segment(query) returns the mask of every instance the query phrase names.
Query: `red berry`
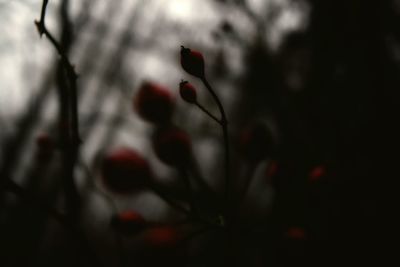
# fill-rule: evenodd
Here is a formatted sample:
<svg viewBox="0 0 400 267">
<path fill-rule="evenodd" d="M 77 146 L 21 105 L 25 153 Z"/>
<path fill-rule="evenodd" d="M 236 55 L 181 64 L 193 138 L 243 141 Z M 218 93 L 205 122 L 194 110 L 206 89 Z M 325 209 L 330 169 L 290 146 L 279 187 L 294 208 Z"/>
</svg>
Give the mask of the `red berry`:
<svg viewBox="0 0 400 267">
<path fill-rule="evenodd" d="M 240 149 L 244 157 L 248 160 L 252 162 L 258 162 L 267 158 L 271 154 L 273 146 L 273 143 L 271 134 L 265 125 L 261 123 L 256 123 L 247 128 L 241 133 L 240 140 Z"/>
<path fill-rule="evenodd" d="M 148 230 L 145 234 L 144 239 L 145 244 L 152 247 L 161 248 L 171 248 L 175 246 L 176 246 L 180 239 L 180 236 L 177 230 L 171 226 L 160 226 L 158 227 L 152 228 Z"/>
<path fill-rule="evenodd" d="M 142 230 L 147 226 L 147 224 L 145 220 L 142 216 L 142 215 L 134 211 L 130 210 L 129 211 L 125 211 L 118 214 L 114 216 L 113 217 L 111 221 L 111 225 L 114 229 L 120 233 L 129 235 L 137 233 Z"/>
<path fill-rule="evenodd" d="M 203 56 L 200 52 L 192 50 L 188 48 L 181 46 L 181 65 L 184 70 L 188 73 L 199 78 L 204 78 L 204 60 Z"/>
<path fill-rule="evenodd" d="M 131 193 L 145 188 L 149 182 L 151 174 L 148 162 L 134 150 L 127 148 L 122 148 L 112 152 L 103 159 L 102 166 L 102 177 L 105 185 L 113 192 L 122 194 Z"/>
<path fill-rule="evenodd" d="M 50 159 L 53 154 L 54 150 L 54 142 L 52 138 L 46 133 L 41 133 L 41 134 L 37 136 L 36 141 L 37 151 L 37 155 L 39 159 L 46 160 Z"/>
<path fill-rule="evenodd" d="M 180 84 L 180 95 L 182 98 L 184 100 L 189 103 L 194 104 L 197 102 L 197 96 L 196 89 L 193 85 L 186 81 L 182 81 Z"/>
<path fill-rule="evenodd" d="M 319 166 L 317 166 L 313 169 L 311 171 L 309 175 L 309 181 L 311 182 L 315 182 L 319 180 L 325 175 L 326 171 L 325 167 L 321 165 Z"/>
<path fill-rule="evenodd" d="M 144 82 L 141 86 L 134 100 L 134 108 L 141 117 L 146 120 L 153 123 L 164 123 L 170 120 L 174 109 L 174 98 L 170 91 L 166 88 L 162 86 L 152 83 L 148 82 Z"/>
<path fill-rule="evenodd" d="M 294 240 L 305 240 L 307 237 L 307 235 L 304 229 L 299 227 L 290 227 L 286 232 L 286 237 L 287 237 Z"/>
<path fill-rule="evenodd" d="M 159 129 L 156 133 L 153 140 L 153 144 L 156 154 L 161 161 L 168 165 L 171 165 L 177 167 L 181 167 L 185 166 L 189 163 L 191 155 L 191 143 L 190 138 L 187 133 L 180 129 L 175 127 L 169 126 L 171 127 L 163 128 Z"/>
<path fill-rule="evenodd" d="M 271 161 L 266 171 L 266 173 L 267 177 L 271 177 L 275 176 L 278 170 L 278 163 L 275 161 Z"/>
</svg>

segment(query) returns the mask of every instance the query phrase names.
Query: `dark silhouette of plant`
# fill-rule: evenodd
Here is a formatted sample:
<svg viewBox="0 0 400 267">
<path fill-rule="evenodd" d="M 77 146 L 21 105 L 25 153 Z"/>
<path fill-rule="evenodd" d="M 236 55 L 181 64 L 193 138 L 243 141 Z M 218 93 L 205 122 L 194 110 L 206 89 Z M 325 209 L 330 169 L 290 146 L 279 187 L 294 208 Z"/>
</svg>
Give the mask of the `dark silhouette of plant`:
<svg viewBox="0 0 400 267">
<path fill-rule="evenodd" d="M 33 167 L 27 179 L 34 186 L 40 183 L 41 176 L 54 164 L 57 151 L 61 152 L 60 175 L 63 181 L 61 187 L 64 203 L 52 203 L 12 180 L 11 175 L 15 160 L 22 153 L 19 143 L 29 131 L 31 113 L 21 125 L 22 129 L 4 150 L 7 157 L 0 171 L 2 230 L 5 237 L 0 250 L 7 256 L 0 263 L 6 266 L 28 266 L 43 235 L 48 216 L 57 221 L 72 239 L 61 243 L 71 243 L 65 254 L 75 251 L 77 261 L 88 266 L 105 266 L 94 246 L 103 247 L 118 266 L 292 266 L 299 265 L 316 266 L 359 265 L 374 259 L 380 265 L 384 254 L 377 247 L 384 243 L 383 235 L 391 236 L 386 217 L 377 212 L 385 200 L 391 204 L 393 195 L 385 192 L 394 173 L 395 160 L 390 155 L 398 133 L 392 127 L 397 118 L 398 61 L 395 56 L 399 41 L 398 20 L 394 1 L 353 0 L 349 1 L 287 1 L 293 3 L 308 3 L 311 10 L 307 29 L 289 34 L 277 52 L 269 51 L 265 45 L 266 26 L 280 11 L 272 9 L 260 18 L 247 6 L 246 1 L 215 1 L 222 5 L 234 5 L 241 9 L 255 26 L 257 36 L 252 43 L 246 43 L 233 23 L 222 20 L 215 42 L 225 37 L 246 50 L 245 73 L 238 86 L 244 88 L 238 100 L 241 110 L 227 110 L 212 81 L 225 74 L 226 66 L 224 50 L 218 54 L 215 69 L 211 69 L 202 53 L 182 46 L 180 52 L 181 68 L 199 81 L 182 81 L 178 86 L 181 99 L 203 113 L 217 131 L 223 161 L 214 159 L 217 170 L 209 178 L 202 175 L 202 162 L 197 161 L 196 140 L 192 132 L 174 121 L 178 101 L 170 89 L 152 80 L 143 81 L 132 101 L 132 109 L 150 128 L 149 141 L 158 163 L 167 166 L 175 178 L 169 185 L 158 177 L 150 158 L 128 145 L 105 149 L 111 140 L 113 128 L 108 133 L 93 169 L 85 165 L 79 158 L 80 145 L 93 129 L 79 130 L 97 121 L 98 113 L 82 121 L 78 116 L 78 77 L 68 56 L 72 37 L 65 5 L 62 17 L 64 24 L 59 42 L 46 27 L 45 20 L 48 0 L 43 0 L 40 20 L 35 21 L 40 36 L 44 35 L 59 54 L 59 64 L 56 69 L 59 106 L 57 123 L 58 137 L 44 132 L 36 138 Z M 82 214 L 86 193 L 91 190 L 107 202 L 112 210 L 107 231 L 112 237 L 103 244 L 91 244 L 82 222 L 86 215 Z M 117 207 L 113 201 L 149 192 L 161 198 L 169 208 L 164 221 L 152 221 L 135 209 Z M 90 189 L 78 190 L 75 174 L 83 169 L 92 182 Z M 6 192 L 11 192 L 22 200 L 18 209 L 6 208 Z M 110 83 L 121 69 L 117 60 L 103 74 Z M 203 87 L 215 103 L 216 111 L 200 97 Z M 132 36 L 123 36 L 117 43 L 122 46 L 129 46 Z M 114 116 L 110 128 L 119 127 L 122 118 Z M 19 254 L 18 247 L 25 234 L 29 242 L 20 247 L 22 257 L 16 259 Z M 121 49 L 112 54 L 120 59 L 125 50 Z M 20 233 L 15 243 L 8 245 L 16 233 Z M 82 69 L 90 68 L 90 61 L 82 63 Z M 95 97 L 107 97 L 107 93 L 100 94 Z M 92 101 L 93 110 L 100 110 Z M 274 201 L 263 201 L 270 196 Z M 209 180 L 218 181 L 211 186 Z M 26 218 L 34 218 L 30 224 Z M 86 23 L 84 18 L 78 24 Z"/>
</svg>

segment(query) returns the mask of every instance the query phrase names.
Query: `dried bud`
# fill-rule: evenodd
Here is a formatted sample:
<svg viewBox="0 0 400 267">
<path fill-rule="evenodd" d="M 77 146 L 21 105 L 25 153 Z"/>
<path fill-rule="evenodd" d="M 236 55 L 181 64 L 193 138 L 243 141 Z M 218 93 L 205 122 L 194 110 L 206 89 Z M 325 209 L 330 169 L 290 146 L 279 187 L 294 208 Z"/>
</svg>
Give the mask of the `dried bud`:
<svg viewBox="0 0 400 267">
<path fill-rule="evenodd" d="M 148 82 L 144 82 L 140 88 L 134 100 L 134 108 L 141 117 L 146 120 L 153 123 L 163 123 L 168 122 L 171 118 L 173 112 L 174 106 L 174 98 L 170 91 L 166 88 L 156 84 Z"/>
<path fill-rule="evenodd" d="M 180 95 L 182 98 L 184 100 L 189 103 L 193 104 L 197 102 L 197 96 L 196 89 L 193 85 L 186 81 L 182 81 L 180 84 Z"/>
<path fill-rule="evenodd" d="M 122 148 L 112 152 L 103 159 L 102 166 L 102 175 L 103 181 L 107 188 L 116 193 L 125 194 L 143 190 L 148 184 L 151 177 L 150 169 L 147 161 L 134 150 L 127 148 Z"/>
<path fill-rule="evenodd" d="M 252 162 L 258 162 L 267 158 L 271 154 L 273 146 L 273 142 L 271 133 L 263 123 L 256 123 L 247 128 L 241 133 L 240 140 L 240 148 L 243 155 L 246 159 Z"/>
<path fill-rule="evenodd" d="M 164 128 L 158 129 L 154 137 L 153 142 L 154 149 L 159 159 L 167 165 L 171 165 L 175 167 L 181 167 L 185 166 L 189 163 L 191 154 L 191 143 L 190 138 L 187 133 L 180 129 L 172 126 Z"/>
<path fill-rule="evenodd" d="M 135 234 L 143 230 L 147 225 L 147 223 L 141 214 L 140 214 L 135 211 L 129 210 L 120 213 L 113 216 L 111 220 L 111 226 L 118 232 L 122 234 L 125 234 L 130 235 Z"/>
<path fill-rule="evenodd" d="M 203 56 L 200 52 L 192 50 L 188 48 L 181 46 L 181 65 L 184 70 L 188 73 L 199 78 L 204 78 L 204 60 Z"/>
</svg>

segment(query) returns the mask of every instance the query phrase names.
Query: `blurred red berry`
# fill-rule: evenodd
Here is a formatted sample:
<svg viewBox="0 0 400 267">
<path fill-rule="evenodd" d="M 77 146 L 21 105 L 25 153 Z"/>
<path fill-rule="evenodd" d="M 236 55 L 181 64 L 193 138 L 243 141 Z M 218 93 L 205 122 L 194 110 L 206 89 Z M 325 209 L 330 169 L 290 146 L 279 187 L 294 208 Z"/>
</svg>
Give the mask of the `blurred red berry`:
<svg viewBox="0 0 400 267">
<path fill-rule="evenodd" d="M 269 165 L 266 170 L 266 173 L 267 177 L 271 177 L 275 176 L 278 170 L 278 163 L 275 161 L 271 161 Z"/>
<path fill-rule="evenodd" d="M 155 227 L 150 229 L 146 232 L 144 236 L 144 240 L 145 244 L 151 247 L 160 248 L 171 248 L 175 247 L 178 243 L 180 239 L 180 236 L 178 232 L 174 227 L 170 226 L 158 226 L 160 227 Z"/>
<path fill-rule="evenodd" d="M 290 227 L 286 232 L 286 237 L 290 238 L 288 239 L 299 240 L 305 240 L 307 237 L 306 233 L 304 229 L 299 227 Z"/>
<path fill-rule="evenodd" d="M 36 141 L 37 151 L 37 155 L 38 159 L 43 160 L 47 160 L 51 158 L 53 154 L 54 150 L 54 142 L 52 138 L 46 133 L 41 133 L 41 134 L 37 136 Z"/>
<path fill-rule="evenodd" d="M 321 165 L 319 166 L 317 166 L 312 169 L 309 175 L 309 181 L 311 182 L 315 182 L 319 180 L 325 175 L 326 171 L 325 167 Z"/>
<path fill-rule="evenodd" d="M 199 78 L 204 78 L 204 60 L 203 56 L 200 52 L 192 50 L 188 48 L 181 46 L 181 52 L 180 50 L 181 58 L 181 65 L 184 70 L 188 73 Z"/>
<path fill-rule="evenodd" d="M 171 165 L 177 167 L 181 167 L 185 166 L 189 163 L 191 155 L 191 142 L 190 138 L 187 133 L 180 129 L 172 126 L 164 128 L 158 129 L 153 139 L 153 144 L 155 152 L 159 159 L 167 165 Z"/>
<path fill-rule="evenodd" d="M 174 108 L 174 98 L 170 91 L 166 88 L 160 85 L 149 82 L 144 82 L 141 86 L 134 100 L 134 108 L 141 117 L 145 120 L 154 123 L 163 123 L 168 122 L 171 118 Z"/>
<path fill-rule="evenodd" d="M 132 149 L 126 148 L 122 148 L 112 152 L 103 159 L 102 166 L 102 176 L 104 183 L 107 187 L 107 188 L 116 193 L 124 194 L 133 192 L 144 189 L 148 184 L 151 177 L 150 169 L 147 161 L 142 156 Z"/>
<path fill-rule="evenodd" d="M 272 135 L 264 124 L 260 123 L 256 123 L 244 129 L 240 136 L 239 145 L 240 143 L 240 150 L 243 156 L 248 160 L 252 162 L 258 162 L 267 158 L 271 154 L 273 147 Z"/>
<path fill-rule="evenodd" d="M 184 100 L 189 103 L 193 104 L 197 102 L 197 96 L 196 89 L 193 85 L 186 81 L 182 81 L 180 84 L 180 95 L 182 98 Z"/>
<path fill-rule="evenodd" d="M 122 234 L 124 234 L 131 235 L 139 232 L 144 229 L 147 225 L 147 223 L 140 213 L 130 210 L 114 215 L 111 221 L 111 226 L 117 231 Z"/>
</svg>

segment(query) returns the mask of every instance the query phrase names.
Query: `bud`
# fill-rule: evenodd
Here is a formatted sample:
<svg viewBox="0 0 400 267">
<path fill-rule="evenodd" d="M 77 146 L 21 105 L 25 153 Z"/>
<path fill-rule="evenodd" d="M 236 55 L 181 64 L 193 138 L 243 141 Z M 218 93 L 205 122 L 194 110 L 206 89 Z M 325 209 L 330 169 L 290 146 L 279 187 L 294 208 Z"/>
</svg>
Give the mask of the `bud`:
<svg viewBox="0 0 400 267">
<path fill-rule="evenodd" d="M 182 81 L 180 84 L 180 95 L 182 98 L 184 100 L 189 103 L 194 104 L 197 102 L 197 96 L 196 89 L 193 85 L 186 81 Z"/>
<path fill-rule="evenodd" d="M 122 148 L 112 152 L 103 159 L 102 166 L 102 175 L 103 181 L 107 188 L 116 193 L 125 194 L 130 193 L 144 189 L 148 184 L 151 177 L 150 169 L 147 161 L 134 150 L 127 148 Z"/>
<path fill-rule="evenodd" d="M 270 132 L 267 128 L 265 124 L 259 122 L 252 125 L 248 127 L 241 133 L 239 142 L 240 144 L 240 149 L 244 157 L 248 160 L 252 162 L 258 162 L 267 158 L 271 154 L 273 147 L 273 143 L 272 136 Z"/>
<path fill-rule="evenodd" d="M 175 167 L 181 167 L 185 166 L 189 163 L 191 155 L 191 143 L 190 138 L 187 133 L 180 129 L 172 126 L 168 126 L 170 127 L 158 129 L 153 139 L 153 146 L 157 156 L 163 162 L 168 165 L 171 165 Z"/>
<path fill-rule="evenodd" d="M 147 225 L 147 224 L 145 220 L 142 216 L 142 215 L 133 210 L 129 210 L 120 213 L 113 216 L 111 220 L 111 226 L 118 232 L 122 234 L 125 234 L 130 235 L 135 234 L 143 230 Z"/>
<path fill-rule="evenodd" d="M 184 70 L 188 73 L 199 78 L 204 78 L 204 60 L 203 56 L 200 52 L 192 50 L 188 48 L 181 46 L 181 52 L 180 50 L 181 58 L 181 65 Z"/>
<path fill-rule="evenodd" d="M 141 117 L 145 120 L 156 124 L 168 122 L 171 118 L 173 112 L 174 106 L 174 98 L 170 91 L 166 88 L 162 86 L 152 83 L 148 82 L 144 82 L 141 86 L 134 100 L 134 108 Z"/>
</svg>

